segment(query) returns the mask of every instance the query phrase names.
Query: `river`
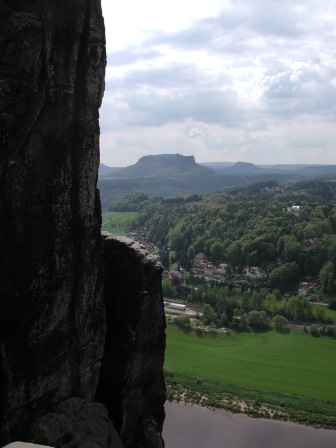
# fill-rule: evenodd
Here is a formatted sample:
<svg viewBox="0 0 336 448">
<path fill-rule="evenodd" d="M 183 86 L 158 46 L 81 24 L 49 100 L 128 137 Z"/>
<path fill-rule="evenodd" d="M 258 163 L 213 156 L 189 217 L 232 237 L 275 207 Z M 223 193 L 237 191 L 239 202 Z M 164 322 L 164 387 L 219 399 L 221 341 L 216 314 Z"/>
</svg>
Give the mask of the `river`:
<svg viewBox="0 0 336 448">
<path fill-rule="evenodd" d="M 304 426 L 290 423 L 259 419 L 255 419 L 243 416 L 229 415 L 224 415 L 204 408 L 177 403 L 165 402 L 166 418 L 164 426 L 163 435 L 167 448 L 336 448 L 336 431 L 309 428 Z"/>
</svg>

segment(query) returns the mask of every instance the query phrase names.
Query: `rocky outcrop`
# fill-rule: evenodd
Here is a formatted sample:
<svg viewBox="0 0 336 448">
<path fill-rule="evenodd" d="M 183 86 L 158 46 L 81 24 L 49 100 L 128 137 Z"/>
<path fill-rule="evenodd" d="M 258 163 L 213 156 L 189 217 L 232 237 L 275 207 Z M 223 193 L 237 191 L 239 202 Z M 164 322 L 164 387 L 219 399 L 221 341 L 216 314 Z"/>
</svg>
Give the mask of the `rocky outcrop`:
<svg viewBox="0 0 336 448">
<path fill-rule="evenodd" d="M 51 447 L 74 448 L 123 448 L 123 445 L 108 415 L 106 408 L 101 403 L 87 403 L 83 400 L 78 398 L 72 398 L 61 403 L 58 407 L 55 412 L 47 414 L 36 421 L 32 426 L 27 436 L 28 440 L 37 440 L 41 443 L 48 443 Z"/>
<path fill-rule="evenodd" d="M 161 434 L 163 420 L 164 387 L 162 370 L 164 345 L 164 318 L 161 291 L 161 268 L 155 261 L 128 240 L 119 240 L 105 235 L 103 249 L 100 232 L 101 218 L 99 195 L 96 188 L 99 158 L 99 110 L 104 88 L 105 54 L 104 25 L 99 0 L 0 0 L 0 340 L 0 446 L 19 439 L 61 448 L 105 447 L 159 448 L 163 446 Z"/>
<path fill-rule="evenodd" d="M 140 248 L 139 244 L 127 238 L 116 237 L 103 231 L 105 268 L 105 285 L 104 290 L 107 319 L 107 330 L 105 352 L 102 360 L 101 375 L 96 398 L 105 404 L 124 443 L 126 448 L 157 448 L 163 446 L 161 434 L 164 417 L 163 407 L 165 400 L 165 391 L 162 366 L 163 367 L 165 344 L 165 321 L 161 287 L 162 266 L 155 258 Z"/>
<path fill-rule="evenodd" d="M 61 403 L 55 411 L 43 416 L 32 424 L 27 436 L 28 440 L 62 448 L 164 448 L 164 443 L 161 436 L 164 417 L 165 389 L 163 375 L 163 367 L 165 344 L 165 320 L 161 288 L 162 265 L 154 257 L 140 248 L 139 244 L 125 237 L 118 237 L 102 232 L 105 270 L 104 293 L 107 326 L 104 355 L 101 360 L 101 369 L 95 403 L 88 403 L 76 397 Z"/>
</svg>

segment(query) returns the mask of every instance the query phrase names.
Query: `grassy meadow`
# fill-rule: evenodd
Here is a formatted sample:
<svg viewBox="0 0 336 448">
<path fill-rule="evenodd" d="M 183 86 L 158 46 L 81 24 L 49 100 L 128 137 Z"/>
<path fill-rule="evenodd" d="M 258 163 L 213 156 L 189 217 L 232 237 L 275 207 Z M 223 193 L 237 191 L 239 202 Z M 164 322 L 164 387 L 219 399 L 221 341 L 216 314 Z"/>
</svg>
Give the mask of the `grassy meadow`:
<svg viewBox="0 0 336 448">
<path fill-rule="evenodd" d="M 137 212 L 102 212 L 102 230 L 107 231 L 115 235 L 122 236 L 126 235 L 125 225 L 136 216 Z"/>
<path fill-rule="evenodd" d="M 247 403 L 245 413 L 258 417 L 275 418 L 294 421 L 311 425 L 336 429 L 336 340 L 327 338 L 315 338 L 301 330 L 291 329 L 290 333 L 280 333 L 274 330 L 260 333 L 232 333 L 228 336 L 216 336 L 208 334 L 198 338 L 195 333 L 185 334 L 172 325 L 168 325 L 165 361 L 167 392 L 169 398 L 187 397 L 191 402 L 200 403 L 198 397 L 206 396 L 208 400 L 204 404 L 227 409 L 234 412 L 242 412 L 241 407 L 237 404 L 243 401 Z"/>
<path fill-rule="evenodd" d="M 299 330 L 293 330 L 288 333 L 279 333 L 273 330 L 260 333 L 232 333 L 221 340 L 211 336 L 197 337 L 194 333 L 187 335 L 181 332 L 175 326 L 169 326 L 167 330 L 167 342 L 165 368 L 168 370 L 262 389 L 270 391 L 308 396 L 314 398 L 336 400 L 336 339 L 322 338 L 315 338 Z"/>
</svg>

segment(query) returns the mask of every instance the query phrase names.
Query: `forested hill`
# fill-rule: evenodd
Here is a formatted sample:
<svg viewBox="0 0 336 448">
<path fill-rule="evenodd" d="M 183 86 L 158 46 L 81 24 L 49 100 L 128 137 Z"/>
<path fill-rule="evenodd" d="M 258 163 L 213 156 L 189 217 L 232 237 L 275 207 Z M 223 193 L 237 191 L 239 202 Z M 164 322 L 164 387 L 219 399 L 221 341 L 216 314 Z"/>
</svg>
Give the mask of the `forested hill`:
<svg viewBox="0 0 336 448">
<path fill-rule="evenodd" d="M 145 228 L 147 239 L 165 250 L 174 251 L 176 259 L 184 268 L 189 269 L 196 253 L 204 253 L 216 264 L 223 262 L 228 263 L 239 270 L 243 269 L 246 265 L 263 267 L 267 273 L 270 286 L 281 289 L 295 286 L 300 279 L 306 276 L 317 278 L 324 268 L 326 272 L 325 290 L 334 289 L 336 261 L 336 183 L 325 181 L 305 181 L 285 188 L 274 181 L 258 182 L 230 193 L 214 194 L 202 194 L 173 198 L 156 198 L 142 197 L 137 205 L 141 212 L 132 228 Z M 129 206 L 133 207 L 128 196 Z M 124 202 L 120 200 L 119 207 Z"/>
</svg>

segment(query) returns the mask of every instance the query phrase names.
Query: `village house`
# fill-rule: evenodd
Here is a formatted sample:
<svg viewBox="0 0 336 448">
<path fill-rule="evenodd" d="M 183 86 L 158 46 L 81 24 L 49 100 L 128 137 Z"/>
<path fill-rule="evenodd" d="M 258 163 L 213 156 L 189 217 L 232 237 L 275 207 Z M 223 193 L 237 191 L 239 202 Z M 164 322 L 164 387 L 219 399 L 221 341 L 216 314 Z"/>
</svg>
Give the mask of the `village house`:
<svg viewBox="0 0 336 448">
<path fill-rule="evenodd" d="M 217 269 L 218 268 L 211 263 L 208 263 L 204 269 L 204 275 L 209 276 L 213 276 L 214 274 Z"/>
<path fill-rule="evenodd" d="M 306 247 L 309 247 L 313 245 L 314 244 L 314 240 L 312 239 L 306 239 L 303 241 L 303 245 Z"/>
<path fill-rule="evenodd" d="M 309 291 L 309 287 L 310 287 L 309 283 L 305 282 L 301 282 L 299 286 L 298 293 L 301 296 L 307 296 L 307 295 Z"/>
<path fill-rule="evenodd" d="M 203 253 L 200 253 L 195 256 L 194 261 L 194 272 L 199 275 L 213 278 L 220 277 L 231 274 L 232 266 L 226 263 L 221 263 L 217 268 L 212 262 L 208 260 L 207 256 Z"/>
<path fill-rule="evenodd" d="M 232 269 L 231 270 L 231 265 L 230 265 L 226 263 L 221 263 L 216 269 L 216 273 L 220 275 L 226 275 L 230 274 Z"/>
<path fill-rule="evenodd" d="M 300 206 L 296 205 L 291 206 L 287 207 L 287 211 L 289 211 L 293 213 L 298 214 L 300 211 Z"/>
<path fill-rule="evenodd" d="M 247 266 L 245 269 L 245 275 L 248 279 L 253 280 L 261 280 L 267 277 L 266 273 L 259 267 L 251 267 Z"/>
</svg>

